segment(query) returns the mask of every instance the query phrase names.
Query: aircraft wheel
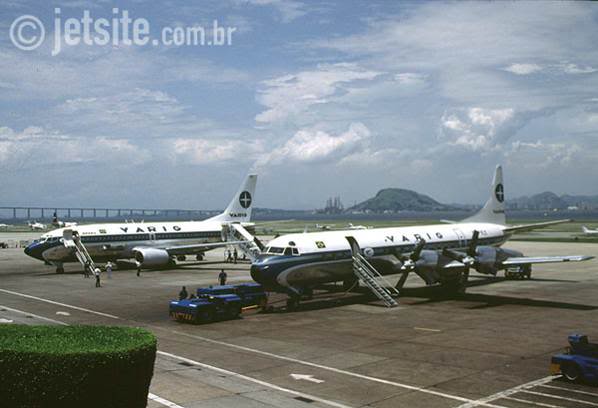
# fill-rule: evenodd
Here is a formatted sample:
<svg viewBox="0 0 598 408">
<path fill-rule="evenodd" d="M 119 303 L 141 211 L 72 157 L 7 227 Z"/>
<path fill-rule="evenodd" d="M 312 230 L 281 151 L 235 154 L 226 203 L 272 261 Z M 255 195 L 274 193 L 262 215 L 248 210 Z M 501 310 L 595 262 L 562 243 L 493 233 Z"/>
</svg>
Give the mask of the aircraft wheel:
<svg viewBox="0 0 598 408">
<path fill-rule="evenodd" d="M 532 268 L 531 265 L 525 265 L 523 268 L 523 275 L 525 278 L 526 279 L 531 279 Z"/>
<path fill-rule="evenodd" d="M 202 261 L 204 258 L 203 254 L 199 254 L 197 255 L 196 256 L 196 260 L 198 261 Z"/>
<path fill-rule="evenodd" d="M 564 377 L 567 381 L 571 382 L 575 382 L 579 380 L 580 378 L 580 371 L 576 364 L 572 363 L 566 365 L 561 369 Z"/>
<path fill-rule="evenodd" d="M 289 297 L 287 300 L 286 304 L 287 308 L 287 311 L 294 311 L 298 308 L 299 304 L 299 299 L 298 299 L 294 297 Z"/>
<path fill-rule="evenodd" d="M 64 268 L 62 267 L 57 267 L 56 270 L 56 274 L 63 274 L 64 272 Z"/>
</svg>

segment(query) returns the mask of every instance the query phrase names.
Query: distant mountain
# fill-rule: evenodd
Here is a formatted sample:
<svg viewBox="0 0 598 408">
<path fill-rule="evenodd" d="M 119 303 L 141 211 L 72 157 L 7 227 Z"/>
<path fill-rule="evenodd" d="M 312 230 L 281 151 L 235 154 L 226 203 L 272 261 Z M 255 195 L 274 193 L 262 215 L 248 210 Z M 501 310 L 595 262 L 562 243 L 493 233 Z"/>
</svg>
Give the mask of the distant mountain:
<svg viewBox="0 0 598 408">
<path fill-rule="evenodd" d="M 407 211 L 449 211 L 457 209 L 451 206 L 440 203 L 430 197 L 411 190 L 396 188 L 387 188 L 379 191 L 376 196 L 360 203 L 348 209 L 347 212 L 368 212 L 377 213 Z"/>
<path fill-rule="evenodd" d="M 553 209 L 563 210 L 569 207 L 577 207 L 578 209 L 589 210 L 593 210 L 598 209 L 598 196 L 594 196 L 558 195 L 552 192 L 545 192 L 529 196 L 525 196 L 512 199 L 506 201 L 507 209 L 526 210 L 555 210 Z"/>
</svg>

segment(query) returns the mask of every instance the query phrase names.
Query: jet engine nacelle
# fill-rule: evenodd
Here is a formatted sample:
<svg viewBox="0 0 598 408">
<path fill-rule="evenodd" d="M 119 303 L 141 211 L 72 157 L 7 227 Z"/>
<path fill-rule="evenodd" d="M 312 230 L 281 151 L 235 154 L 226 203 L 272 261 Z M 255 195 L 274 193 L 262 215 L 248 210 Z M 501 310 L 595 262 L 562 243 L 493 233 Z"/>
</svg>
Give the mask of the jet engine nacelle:
<svg viewBox="0 0 598 408">
<path fill-rule="evenodd" d="M 168 265 L 171 261 L 171 258 L 167 251 L 162 249 L 150 248 L 134 248 L 135 257 L 136 261 L 144 268 L 161 267 Z"/>
</svg>

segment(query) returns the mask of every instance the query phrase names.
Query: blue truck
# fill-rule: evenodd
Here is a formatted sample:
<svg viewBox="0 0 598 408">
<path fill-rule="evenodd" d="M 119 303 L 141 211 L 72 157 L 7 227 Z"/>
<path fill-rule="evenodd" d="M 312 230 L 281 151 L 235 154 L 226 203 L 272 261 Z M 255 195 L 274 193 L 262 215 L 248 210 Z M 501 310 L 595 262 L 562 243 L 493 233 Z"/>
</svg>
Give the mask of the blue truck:
<svg viewBox="0 0 598 408">
<path fill-rule="evenodd" d="M 569 346 L 565 352 L 551 357 L 551 372 L 553 375 L 562 374 L 567 381 L 573 382 L 581 380 L 594 383 L 598 381 L 598 344 L 590 343 L 586 335 L 578 334 L 573 334 L 568 336 Z"/>
<path fill-rule="evenodd" d="M 172 300 L 169 305 L 169 312 L 171 317 L 178 321 L 198 324 L 199 323 L 208 323 L 217 320 L 221 320 L 234 319 L 239 317 L 243 308 L 265 306 L 267 302 L 267 295 L 259 284 L 251 283 L 244 283 L 246 284 L 212 286 L 204 288 L 197 288 L 197 296 L 192 298 L 179 300 Z"/>
</svg>

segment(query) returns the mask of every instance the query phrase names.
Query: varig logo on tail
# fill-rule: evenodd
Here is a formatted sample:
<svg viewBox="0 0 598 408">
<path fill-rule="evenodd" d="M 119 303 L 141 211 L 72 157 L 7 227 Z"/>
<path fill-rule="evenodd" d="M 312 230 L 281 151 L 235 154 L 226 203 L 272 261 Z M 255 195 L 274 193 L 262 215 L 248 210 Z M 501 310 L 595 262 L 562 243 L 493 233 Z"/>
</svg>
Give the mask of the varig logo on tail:
<svg viewBox="0 0 598 408">
<path fill-rule="evenodd" d="M 240 194 L 239 198 L 239 202 L 242 207 L 246 209 L 251 205 L 252 199 L 251 195 L 248 191 L 244 191 Z"/>
<path fill-rule="evenodd" d="M 495 192 L 495 196 L 498 201 L 498 202 L 502 203 L 504 200 L 504 189 L 503 185 L 499 183 L 499 184 L 496 185 Z"/>
</svg>

